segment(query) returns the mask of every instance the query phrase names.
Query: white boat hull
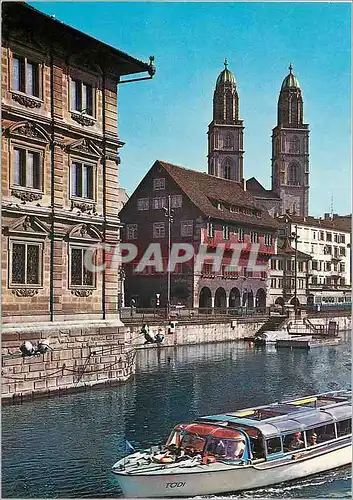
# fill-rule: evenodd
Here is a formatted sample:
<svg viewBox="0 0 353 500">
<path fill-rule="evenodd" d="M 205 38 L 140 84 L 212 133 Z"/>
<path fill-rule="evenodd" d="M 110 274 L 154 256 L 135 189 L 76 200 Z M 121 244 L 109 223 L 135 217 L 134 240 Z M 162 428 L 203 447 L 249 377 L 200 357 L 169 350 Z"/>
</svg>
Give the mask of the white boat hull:
<svg viewBox="0 0 353 500">
<path fill-rule="evenodd" d="M 346 442 L 344 446 L 336 447 L 330 451 L 326 449 L 319 454 L 319 449 L 315 455 L 311 452 L 310 457 L 305 453 L 298 453 L 296 459 L 292 459 L 292 455 L 279 461 L 266 461 L 256 464 L 231 466 L 221 463 L 217 463 L 206 465 L 199 464 L 192 467 L 166 467 L 165 469 L 147 473 L 133 473 L 127 474 L 122 471 L 115 470 L 120 485 L 125 496 L 133 498 L 162 497 L 189 497 L 199 495 L 219 494 L 263 487 L 306 477 L 310 475 L 322 472 L 349 464 L 352 459 L 352 451 L 351 444 Z"/>
</svg>

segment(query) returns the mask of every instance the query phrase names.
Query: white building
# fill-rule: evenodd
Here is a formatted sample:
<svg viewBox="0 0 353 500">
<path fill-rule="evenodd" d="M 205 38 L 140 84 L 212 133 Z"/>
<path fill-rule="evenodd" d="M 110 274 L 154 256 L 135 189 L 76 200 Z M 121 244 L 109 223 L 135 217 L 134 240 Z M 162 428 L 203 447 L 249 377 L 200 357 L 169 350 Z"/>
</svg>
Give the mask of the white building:
<svg viewBox="0 0 353 500">
<path fill-rule="evenodd" d="M 311 256 L 309 263 L 309 276 L 306 293 L 308 304 L 329 304 L 351 302 L 351 218 L 330 218 L 326 213 L 324 219 L 319 219 L 312 217 L 302 217 L 285 215 L 277 219 L 284 224 L 279 233 L 279 239 L 286 234 L 292 237 L 292 246 L 299 251 Z M 297 240 L 295 245 L 296 235 Z"/>
</svg>

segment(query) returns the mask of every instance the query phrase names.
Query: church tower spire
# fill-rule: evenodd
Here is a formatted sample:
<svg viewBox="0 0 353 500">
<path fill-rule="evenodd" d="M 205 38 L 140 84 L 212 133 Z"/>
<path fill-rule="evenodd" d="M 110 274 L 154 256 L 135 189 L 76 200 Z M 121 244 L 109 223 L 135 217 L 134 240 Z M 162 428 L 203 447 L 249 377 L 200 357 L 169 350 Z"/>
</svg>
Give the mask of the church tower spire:
<svg viewBox="0 0 353 500">
<path fill-rule="evenodd" d="M 215 176 L 240 182 L 243 180 L 243 121 L 239 119 L 239 100 L 236 83 L 234 75 L 228 68 L 228 62 L 225 58 L 224 65 L 224 69 L 219 75 L 216 82 L 213 99 L 213 119 L 208 128 L 208 173 Z"/>
<path fill-rule="evenodd" d="M 272 190 L 276 192 L 281 199 L 281 212 L 284 213 L 288 210 L 302 216 L 308 215 L 309 181 L 309 126 L 303 123 L 303 104 L 302 93 L 299 82 L 293 72 L 293 67 L 290 63 L 289 73 L 283 81 L 279 95 L 277 111 L 277 126 L 273 129 L 272 140 Z"/>
</svg>

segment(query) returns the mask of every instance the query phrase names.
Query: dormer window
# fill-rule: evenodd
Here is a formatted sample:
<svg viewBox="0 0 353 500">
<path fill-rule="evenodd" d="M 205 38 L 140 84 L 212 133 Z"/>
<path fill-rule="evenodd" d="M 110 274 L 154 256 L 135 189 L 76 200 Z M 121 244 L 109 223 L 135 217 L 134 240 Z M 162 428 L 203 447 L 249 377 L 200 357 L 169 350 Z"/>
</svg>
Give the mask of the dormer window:
<svg viewBox="0 0 353 500">
<path fill-rule="evenodd" d="M 93 95 L 93 89 L 92 85 L 84 83 L 83 81 L 76 79 L 72 79 L 70 82 L 70 105 L 71 111 L 74 111 L 92 116 L 94 116 Z"/>
</svg>

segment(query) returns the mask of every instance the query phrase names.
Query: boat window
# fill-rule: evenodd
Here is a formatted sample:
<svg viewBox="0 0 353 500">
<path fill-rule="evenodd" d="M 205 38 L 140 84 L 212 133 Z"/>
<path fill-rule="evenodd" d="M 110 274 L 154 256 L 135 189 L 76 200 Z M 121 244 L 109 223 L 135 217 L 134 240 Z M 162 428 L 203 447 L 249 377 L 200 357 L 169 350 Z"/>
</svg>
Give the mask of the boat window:
<svg viewBox="0 0 353 500">
<path fill-rule="evenodd" d="M 245 439 L 239 439 L 235 440 L 231 439 L 223 439 L 211 438 L 208 442 L 206 451 L 208 455 L 212 455 L 227 460 L 233 460 L 241 458 L 244 452 L 245 446 Z"/>
<path fill-rule="evenodd" d="M 281 452 L 282 450 L 281 438 L 279 437 L 274 437 L 266 440 L 267 452 L 268 455 Z"/>
<path fill-rule="evenodd" d="M 199 436 L 195 434 L 186 432 L 183 436 L 180 444 L 181 448 L 190 453 L 201 453 L 203 450 L 206 440 L 204 437 Z"/>
<path fill-rule="evenodd" d="M 351 419 L 346 419 L 348 420 L 344 420 L 337 422 L 337 431 L 338 437 L 344 436 L 350 434 L 352 431 L 352 423 Z"/>
<path fill-rule="evenodd" d="M 299 432 L 295 432 L 295 433 L 288 434 L 283 437 L 283 448 L 285 452 L 290 451 L 296 450 L 304 447 L 305 446 L 303 433 Z"/>
<path fill-rule="evenodd" d="M 317 443 L 320 443 L 334 439 L 336 437 L 334 424 L 332 423 L 333 424 L 322 425 L 324 426 L 319 426 L 312 430 L 312 432 L 316 433 L 317 437 Z"/>
</svg>

